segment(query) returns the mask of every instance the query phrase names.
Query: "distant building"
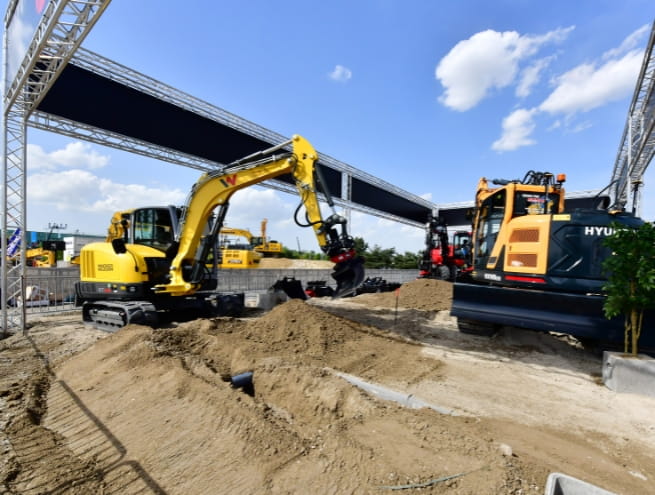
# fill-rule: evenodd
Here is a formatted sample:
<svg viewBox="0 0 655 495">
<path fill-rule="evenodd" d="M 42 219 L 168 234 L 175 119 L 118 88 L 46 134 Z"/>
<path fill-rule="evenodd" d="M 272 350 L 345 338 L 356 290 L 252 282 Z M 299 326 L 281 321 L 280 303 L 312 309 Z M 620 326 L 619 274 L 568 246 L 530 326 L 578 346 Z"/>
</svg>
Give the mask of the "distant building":
<svg viewBox="0 0 655 495">
<path fill-rule="evenodd" d="M 82 247 L 89 243 L 103 241 L 105 240 L 105 236 L 76 235 L 65 235 L 63 238 L 66 244 L 62 260 L 70 262 L 73 257 L 79 255 Z"/>
</svg>

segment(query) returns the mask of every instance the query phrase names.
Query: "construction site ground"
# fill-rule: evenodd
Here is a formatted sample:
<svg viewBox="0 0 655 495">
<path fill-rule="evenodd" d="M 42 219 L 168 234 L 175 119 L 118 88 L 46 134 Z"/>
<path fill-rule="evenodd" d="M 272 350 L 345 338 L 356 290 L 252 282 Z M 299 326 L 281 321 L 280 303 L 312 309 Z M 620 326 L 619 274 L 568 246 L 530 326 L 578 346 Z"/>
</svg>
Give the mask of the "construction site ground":
<svg viewBox="0 0 655 495">
<path fill-rule="evenodd" d="M 244 317 L 195 320 L 157 329 L 130 325 L 111 335 L 84 326 L 77 312 L 32 320 L 28 335 L 17 334 L 0 341 L 0 493 L 13 494 L 375 494 L 391 492 L 465 495 L 542 494 L 550 472 L 564 473 L 621 495 L 655 494 L 655 398 L 611 392 L 600 382 L 602 358 L 565 337 L 506 328 L 492 338 L 460 334 L 449 315 L 452 285 L 437 280 L 416 280 L 403 285 L 398 292 L 366 294 L 344 299 L 289 300 L 268 312 L 250 313 Z M 434 407 L 412 408 L 379 397 L 351 384 L 343 375 L 401 393 L 410 402 L 422 401 Z M 231 378 L 252 371 L 252 391 L 232 387 Z"/>
</svg>

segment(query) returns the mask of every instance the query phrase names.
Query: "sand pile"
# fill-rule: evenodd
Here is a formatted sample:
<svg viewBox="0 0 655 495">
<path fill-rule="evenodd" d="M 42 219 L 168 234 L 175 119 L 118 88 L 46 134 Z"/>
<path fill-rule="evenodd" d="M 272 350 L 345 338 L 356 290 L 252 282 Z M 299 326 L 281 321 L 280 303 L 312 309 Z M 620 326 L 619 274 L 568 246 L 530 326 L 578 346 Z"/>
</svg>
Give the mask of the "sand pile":
<svg viewBox="0 0 655 495">
<path fill-rule="evenodd" d="M 60 366 L 49 396 L 46 427 L 65 435 L 72 451 L 96 463 L 107 493 L 136 493 L 138 489 L 158 489 L 166 493 L 374 493 L 383 485 L 419 482 L 451 474 L 470 473 L 449 483 L 449 493 L 502 493 L 510 479 L 531 479 L 544 473 L 522 472 L 521 463 L 504 456 L 476 420 L 441 415 L 432 410 L 408 410 L 392 402 L 379 401 L 335 375 L 334 369 L 381 382 L 392 375 L 408 383 L 420 376 L 440 380 L 441 361 L 421 355 L 420 346 L 404 343 L 377 330 L 328 314 L 301 301 L 294 300 L 277 307 L 259 320 L 243 321 L 231 319 L 201 320 L 158 331 L 136 326 L 127 327 Z M 228 377 L 246 370 L 253 372 L 254 395 L 231 388 Z"/>
<path fill-rule="evenodd" d="M 331 302 L 331 308 L 314 305 L 325 297 L 306 301 L 290 300 L 259 318 L 197 320 L 157 330 L 132 325 L 102 338 L 79 323 L 35 325 L 28 337 L 18 335 L 0 343 L 0 444 L 3 454 L 0 466 L 0 489 L 3 493 L 130 494 L 386 493 L 388 487 L 414 493 L 542 495 L 547 474 L 560 470 L 620 493 L 654 493 L 649 477 L 653 471 L 651 402 L 621 397 L 600 388 L 590 374 L 595 365 L 577 351 L 541 354 L 536 348 L 467 336 L 435 324 L 451 294 L 451 285 L 432 280 L 415 280 L 400 288 L 397 311 L 395 294 L 367 294 Z M 368 393 L 340 378 L 337 373 L 346 373 L 459 413 L 451 416 L 429 408 L 411 409 Z M 252 388 L 248 391 L 231 386 L 233 376 L 252 372 Z"/>
<path fill-rule="evenodd" d="M 441 280 L 429 279 L 419 279 L 403 284 L 397 291 L 391 292 L 368 294 L 362 294 L 355 297 L 353 301 L 371 306 L 380 307 L 393 308 L 396 304 L 400 307 L 430 311 L 441 311 L 450 309 L 452 301 L 452 283 Z"/>
</svg>

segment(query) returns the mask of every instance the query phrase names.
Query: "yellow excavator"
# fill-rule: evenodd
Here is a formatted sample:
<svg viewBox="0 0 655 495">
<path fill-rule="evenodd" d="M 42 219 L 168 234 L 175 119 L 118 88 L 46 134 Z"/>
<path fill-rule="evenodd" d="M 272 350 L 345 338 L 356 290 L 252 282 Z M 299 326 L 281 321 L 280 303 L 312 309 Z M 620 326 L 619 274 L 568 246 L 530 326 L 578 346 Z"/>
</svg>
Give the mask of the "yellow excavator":
<svg viewBox="0 0 655 495">
<path fill-rule="evenodd" d="M 312 228 L 321 249 L 335 264 L 332 276 L 336 282 L 335 297 L 352 294 L 364 279 L 363 259 L 355 252 L 353 239 L 347 232 L 345 218 L 334 211 L 334 204 L 321 176 L 318 154 L 307 140 L 297 135 L 290 140 L 231 163 L 225 168 L 204 174 L 193 187 L 184 206 L 145 207 L 116 213 L 106 242 L 92 243 L 82 247 L 80 261 L 80 280 L 76 285 L 76 300 L 82 307 L 83 321 L 111 332 L 131 322 L 155 326 L 162 313 L 190 313 L 194 315 L 221 314 L 221 300 L 217 291 L 217 263 L 210 270 L 206 265 L 211 253 L 217 261 L 217 238 L 223 225 L 231 197 L 236 191 L 288 173 L 294 180 L 305 211 L 304 219 L 298 218 L 298 208 L 294 219 L 299 226 Z M 322 217 L 318 196 L 321 191 L 333 212 L 327 219 Z"/>
<path fill-rule="evenodd" d="M 230 236 L 228 235 L 243 237 L 248 240 L 247 244 L 237 244 L 229 242 L 223 238 L 219 244 L 220 263 L 219 267 L 223 269 L 248 269 L 257 268 L 263 255 L 253 249 L 252 243 L 253 235 L 247 230 L 228 227 L 222 227 L 220 231 L 221 235 Z"/>
<path fill-rule="evenodd" d="M 260 236 L 253 235 L 249 230 L 229 227 L 225 226 L 221 229 L 220 235 L 231 235 L 245 238 L 248 242 L 248 246 L 234 246 L 230 249 L 225 243 L 220 244 L 223 249 L 228 249 L 233 252 L 223 252 L 221 268 L 255 268 L 262 256 L 267 257 L 280 255 L 282 252 L 282 245 L 280 242 L 267 239 L 266 232 L 267 219 L 263 219 L 261 223 L 261 231 Z"/>
<path fill-rule="evenodd" d="M 26 251 L 26 266 L 44 268 L 49 268 L 57 266 L 57 260 L 58 254 L 65 250 L 65 241 L 57 241 L 47 240 L 42 242 L 41 242 L 39 247 L 28 248 Z M 16 264 L 17 256 L 8 259 L 12 264 Z"/>
<path fill-rule="evenodd" d="M 276 256 L 282 254 L 282 245 L 280 242 L 273 240 L 269 240 L 266 235 L 267 219 L 263 219 L 261 223 L 261 231 L 259 237 L 253 237 L 251 242 L 255 251 L 262 253 L 265 257 L 270 256 Z"/>
<path fill-rule="evenodd" d="M 57 258 L 57 250 L 52 250 L 41 247 L 26 249 L 26 266 L 47 268 L 56 266 Z"/>
<path fill-rule="evenodd" d="M 263 219 L 261 223 L 261 236 L 254 236 L 249 230 L 224 226 L 219 233 L 223 236 L 236 236 L 246 238 L 247 244 L 238 244 L 227 242 L 223 238 L 219 244 L 220 252 L 220 263 L 219 267 L 223 269 L 250 269 L 259 267 L 260 261 L 262 257 L 268 257 L 280 255 L 282 251 L 282 244 L 276 241 L 268 240 L 266 236 L 266 231 L 267 219 Z"/>
</svg>

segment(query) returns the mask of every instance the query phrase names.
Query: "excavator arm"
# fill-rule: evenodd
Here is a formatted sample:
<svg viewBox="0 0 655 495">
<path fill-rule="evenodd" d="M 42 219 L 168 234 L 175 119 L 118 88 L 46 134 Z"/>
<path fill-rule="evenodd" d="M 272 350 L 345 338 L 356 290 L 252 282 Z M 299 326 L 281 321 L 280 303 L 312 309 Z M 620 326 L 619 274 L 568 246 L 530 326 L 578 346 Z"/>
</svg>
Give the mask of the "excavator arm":
<svg viewBox="0 0 655 495">
<path fill-rule="evenodd" d="M 337 283 L 336 296 L 343 296 L 353 292 L 361 283 L 364 277 L 363 259 L 355 253 L 353 240 L 347 233 L 345 219 L 335 213 L 324 219 L 320 210 L 317 187 L 320 183 L 320 172 L 317 166 L 318 154 L 307 140 L 296 134 L 291 140 L 234 162 L 224 169 L 203 175 L 193 187 L 187 201 L 180 223 L 179 233 L 169 255 L 172 259 L 168 283 L 155 286 L 157 292 L 178 296 L 190 295 L 199 289 L 207 258 L 221 230 L 231 196 L 239 190 L 287 173 L 292 175 L 306 213 L 306 223 L 302 226 L 311 226 L 321 249 L 335 264 L 333 276 Z M 212 217 L 217 207 L 218 211 L 208 234 L 204 232 L 204 228 Z M 289 152 L 285 150 L 290 144 L 293 149 Z M 323 193 L 330 198 L 325 187 Z M 342 227 L 340 233 L 336 226 Z"/>
<path fill-rule="evenodd" d="M 222 227 L 220 230 L 220 234 L 227 235 L 231 235 L 243 237 L 248 240 L 249 245 L 252 241 L 253 236 L 251 232 L 247 230 L 243 229 L 234 228 L 228 227 Z"/>
</svg>

